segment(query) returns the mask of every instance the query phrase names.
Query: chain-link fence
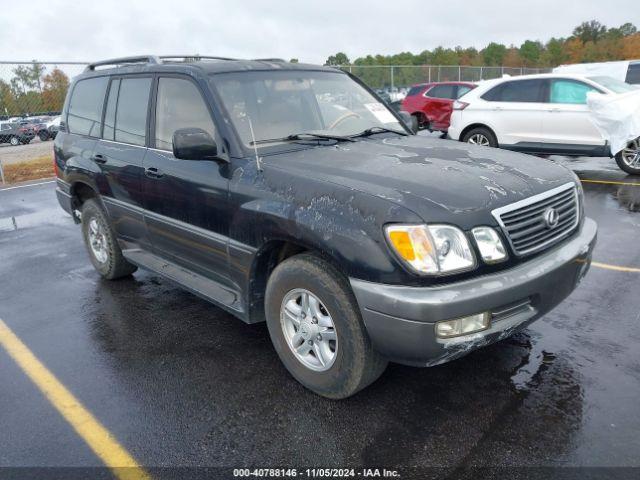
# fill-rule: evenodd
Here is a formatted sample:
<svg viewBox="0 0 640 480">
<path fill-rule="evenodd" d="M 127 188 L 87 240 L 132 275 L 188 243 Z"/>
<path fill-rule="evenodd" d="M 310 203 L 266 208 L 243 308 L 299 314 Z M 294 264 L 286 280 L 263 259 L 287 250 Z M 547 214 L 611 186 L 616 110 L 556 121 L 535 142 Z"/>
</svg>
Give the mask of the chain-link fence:
<svg viewBox="0 0 640 480">
<path fill-rule="evenodd" d="M 528 74 L 547 73 L 550 69 L 483 66 L 441 66 L 423 65 L 411 66 L 401 65 L 397 66 L 375 65 L 370 66 L 358 65 L 342 65 L 342 69 L 350 72 L 362 79 L 370 88 L 389 90 L 407 88 L 416 83 L 423 83 L 453 81 L 466 81 L 473 82 L 501 77 L 505 75 L 515 76 Z"/>
</svg>

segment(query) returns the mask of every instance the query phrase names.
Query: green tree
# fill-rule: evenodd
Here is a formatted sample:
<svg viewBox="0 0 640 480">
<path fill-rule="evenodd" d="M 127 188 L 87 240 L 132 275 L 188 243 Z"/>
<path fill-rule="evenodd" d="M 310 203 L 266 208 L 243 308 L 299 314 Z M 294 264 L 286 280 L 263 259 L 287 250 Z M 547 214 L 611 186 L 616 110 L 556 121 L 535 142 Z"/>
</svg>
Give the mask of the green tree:
<svg viewBox="0 0 640 480">
<path fill-rule="evenodd" d="M 637 33 L 637 29 L 635 25 L 631 23 L 628 22 L 619 27 L 619 29 L 623 36 L 629 36 L 634 34 Z"/>
<path fill-rule="evenodd" d="M 346 65 L 350 64 L 349 58 L 348 58 L 346 54 L 342 52 L 338 52 L 337 54 L 329 56 L 324 64 L 332 66 Z"/>
<path fill-rule="evenodd" d="M 541 43 L 537 41 L 526 40 L 519 48 L 519 55 L 525 67 L 533 67 L 538 65 L 540 60 L 541 55 L 543 50 L 543 47 Z"/>
<path fill-rule="evenodd" d="M 299 60 L 296 58 L 291 58 L 289 61 L 289 63 L 299 63 Z"/>
<path fill-rule="evenodd" d="M 607 31 L 607 27 L 596 20 L 590 20 L 590 21 L 582 23 L 574 29 L 573 36 L 581 40 L 583 44 L 590 41 L 595 43 L 596 42 L 605 35 Z"/>
<path fill-rule="evenodd" d="M 502 64 L 507 52 L 507 48 L 505 45 L 492 42 L 481 52 L 485 65 L 490 66 L 498 66 L 502 65 Z"/>
</svg>

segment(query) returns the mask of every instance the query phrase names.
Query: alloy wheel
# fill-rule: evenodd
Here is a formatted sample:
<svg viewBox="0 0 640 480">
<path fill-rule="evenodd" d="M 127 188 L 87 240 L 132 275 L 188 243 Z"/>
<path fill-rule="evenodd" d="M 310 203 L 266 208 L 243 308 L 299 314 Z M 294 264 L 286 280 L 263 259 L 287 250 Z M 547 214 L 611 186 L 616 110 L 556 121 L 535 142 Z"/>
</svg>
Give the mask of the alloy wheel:
<svg viewBox="0 0 640 480">
<path fill-rule="evenodd" d="M 490 146 L 490 142 L 488 138 L 485 135 L 477 133 L 468 138 L 468 143 L 473 144 L 484 146 Z"/>
<path fill-rule="evenodd" d="M 306 367 L 315 371 L 325 371 L 331 368 L 336 358 L 338 343 L 334 322 L 328 310 L 317 296 L 305 289 L 293 289 L 285 295 L 282 302 L 280 312 L 280 322 L 283 333 L 289 347 L 296 358 Z"/>
<path fill-rule="evenodd" d="M 94 217 L 92 217 L 89 222 L 88 234 L 89 244 L 94 258 L 100 263 L 105 263 L 108 258 L 108 254 L 104 229 L 100 222 Z"/>
<path fill-rule="evenodd" d="M 640 168 L 640 138 L 629 143 L 626 148 L 622 151 L 621 156 L 624 163 L 630 167 L 635 168 Z"/>
</svg>

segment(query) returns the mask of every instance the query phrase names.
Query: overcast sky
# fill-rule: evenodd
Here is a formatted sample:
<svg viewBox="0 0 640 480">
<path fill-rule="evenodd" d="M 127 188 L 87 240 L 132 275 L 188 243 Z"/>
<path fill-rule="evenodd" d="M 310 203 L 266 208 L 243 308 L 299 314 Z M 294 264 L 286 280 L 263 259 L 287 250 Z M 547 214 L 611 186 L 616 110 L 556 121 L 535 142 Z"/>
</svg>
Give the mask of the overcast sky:
<svg viewBox="0 0 640 480">
<path fill-rule="evenodd" d="M 546 40 L 551 37 L 568 36 L 576 25 L 585 20 L 596 19 L 610 27 L 633 21 L 640 28 L 640 13 L 637 0 L 530 0 L 418 1 L 398 0 L 379 2 L 368 0 L 326 0 L 322 1 L 288 0 L 263 1 L 249 0 L 131 0 L 127 1 L 105 0 L 27 0 L 28 7 L 0 17 L 1 60 L 82 61 L 145 53 L 174 54 L 196 53 L 245 58 L 272 57 L 295 58 L 312 63 L 323 63 L 328 56 L 342 50 L 352 59 L 371 53 L 389 54 L 404 51 L 418 52 L 438 46 L 474 46 L 480 49 L 491 41 L 519 45 L 526 39 Z"/>
</svg>

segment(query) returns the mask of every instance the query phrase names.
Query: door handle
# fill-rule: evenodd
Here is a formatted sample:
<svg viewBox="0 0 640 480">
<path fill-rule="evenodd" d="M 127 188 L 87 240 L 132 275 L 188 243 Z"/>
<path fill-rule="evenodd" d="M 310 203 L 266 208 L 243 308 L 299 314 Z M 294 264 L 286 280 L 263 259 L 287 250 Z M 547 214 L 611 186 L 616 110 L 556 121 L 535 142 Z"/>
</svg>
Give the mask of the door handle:
<svg viewBox="0 0 640 480">
<path fill-rule="evenodd" d="M 107 162 L 107 158 L 104 155 L 100 154 L 94 154 L 92 157 L 92 158 L 96 163 L 103 164 Z"/>
<path fill-rule="evenodd" d="M 157 178 L 162 178 L 164 174 L 158 169 L 154 167 L 149 167 L 145 169 L 145 175 L 150 178 L 159 179 Z"/>
</svg>

